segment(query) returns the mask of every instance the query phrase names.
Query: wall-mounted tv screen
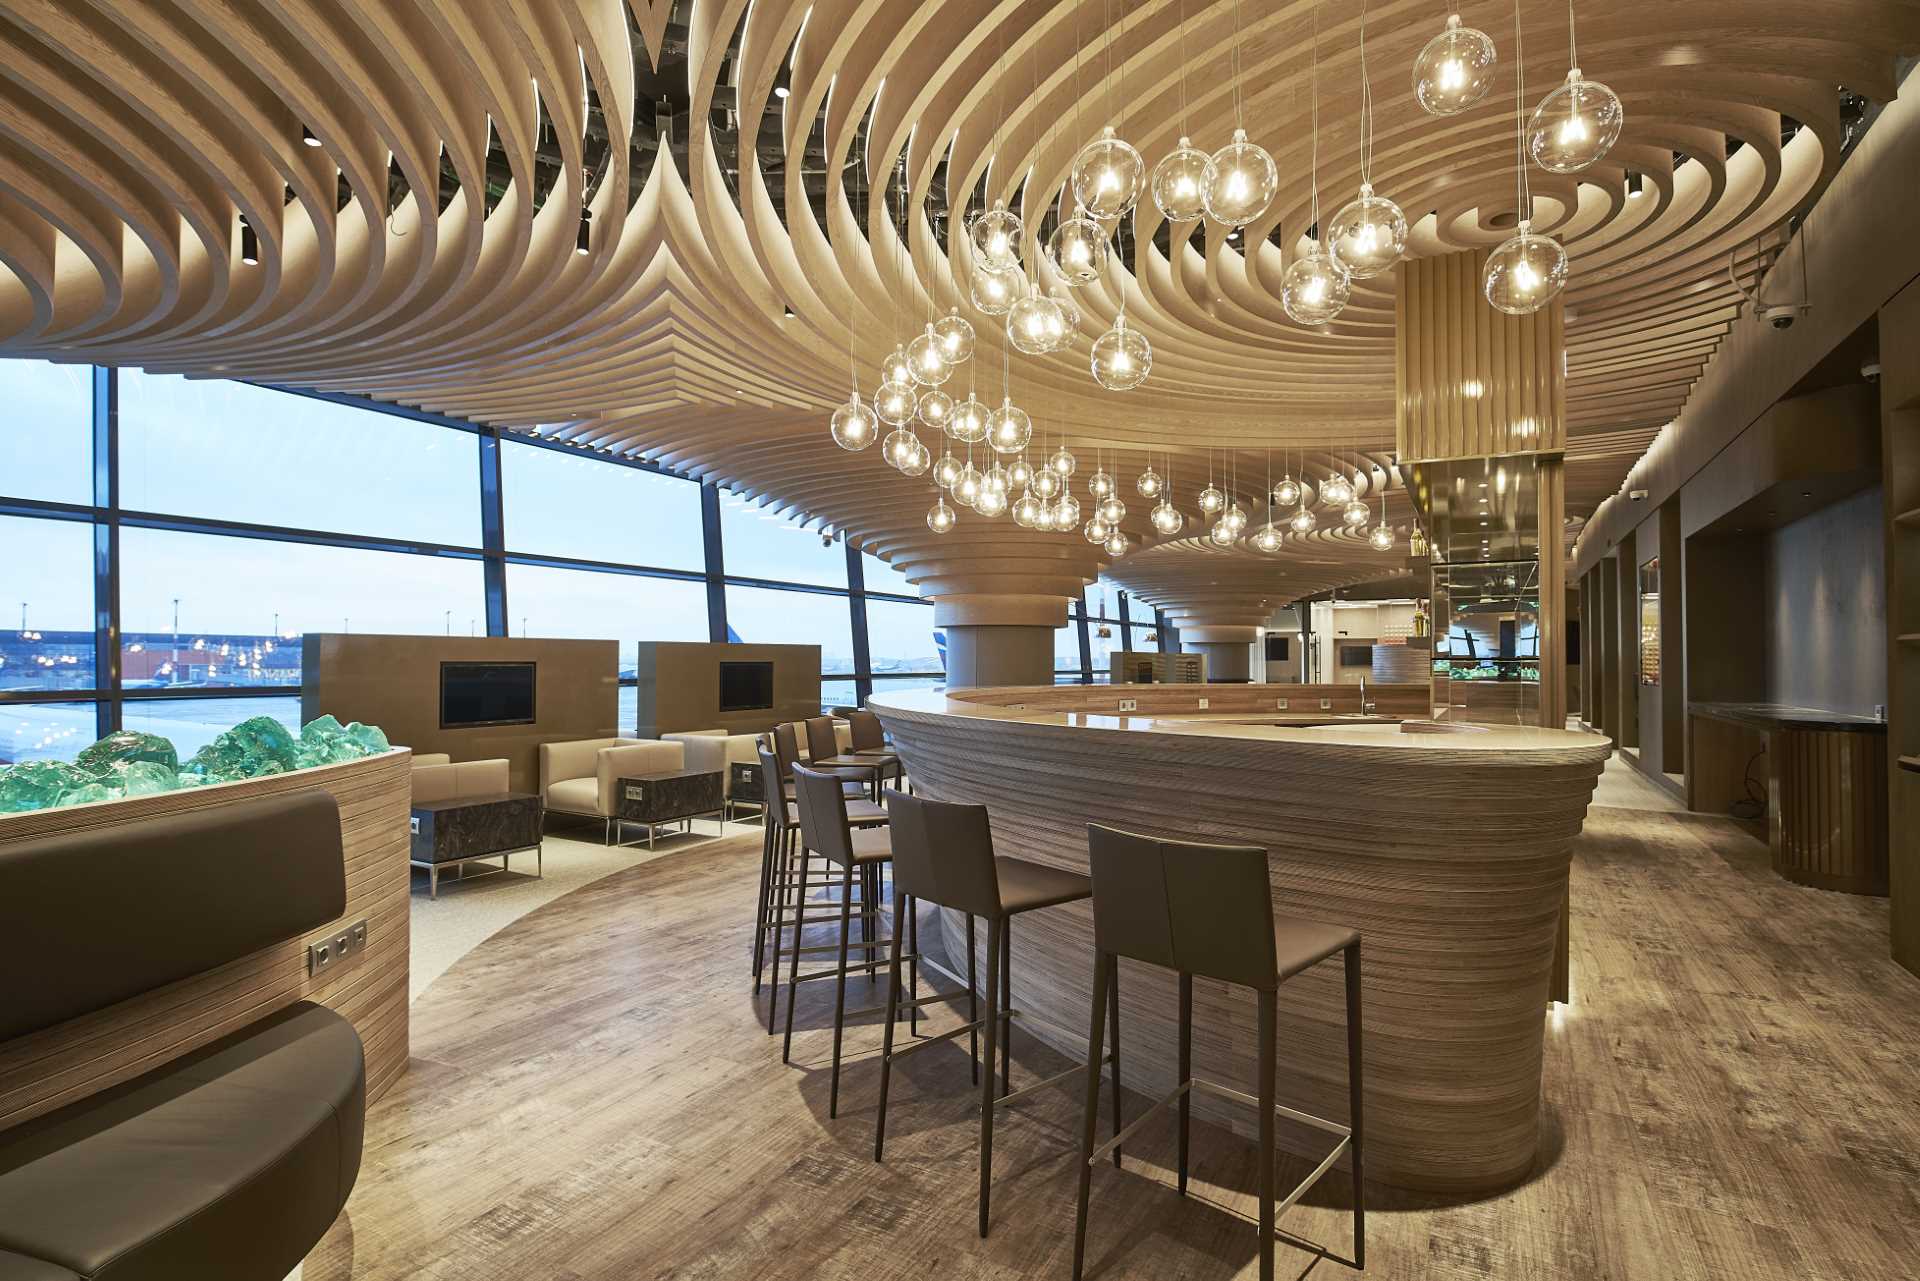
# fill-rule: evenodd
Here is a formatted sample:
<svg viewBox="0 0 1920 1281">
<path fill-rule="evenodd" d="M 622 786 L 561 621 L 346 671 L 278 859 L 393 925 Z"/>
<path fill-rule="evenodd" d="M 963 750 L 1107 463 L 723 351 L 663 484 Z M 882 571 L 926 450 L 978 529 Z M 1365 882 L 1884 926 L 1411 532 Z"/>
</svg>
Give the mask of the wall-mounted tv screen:
<svg viewBox="0 0 1920 1281">
<path fill-rule="evenodd" d="M 535 717 L 536 664 L 529 662 L 442 662 L 441 667 L 441 729 L 534 723 Z"/>
<path fill-rule="evenodd" d="M 773 663 L 769 661 L 754 662 L 723 662 L 719 664 L 720 712 L 767 710 L 773 708 Z"/>
</svg>

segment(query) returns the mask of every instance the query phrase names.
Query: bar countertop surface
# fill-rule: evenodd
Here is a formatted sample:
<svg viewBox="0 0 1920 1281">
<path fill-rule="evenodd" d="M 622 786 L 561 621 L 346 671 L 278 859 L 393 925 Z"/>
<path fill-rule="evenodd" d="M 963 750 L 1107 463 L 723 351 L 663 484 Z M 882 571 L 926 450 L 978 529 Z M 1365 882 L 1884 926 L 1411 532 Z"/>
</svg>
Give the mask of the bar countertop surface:
<svg viewBox="0 0 1920 1281">
<path fill-rule="evenodd" d="M 1885 734 L 1887 726 L 1885 721 L 1874 717 L 1792 705 L 1761 702 L 1691 702 L 1687 705 L 1689 714 L 1742 724 L 1764 729 L 1817 730 Z"/>
</svg>

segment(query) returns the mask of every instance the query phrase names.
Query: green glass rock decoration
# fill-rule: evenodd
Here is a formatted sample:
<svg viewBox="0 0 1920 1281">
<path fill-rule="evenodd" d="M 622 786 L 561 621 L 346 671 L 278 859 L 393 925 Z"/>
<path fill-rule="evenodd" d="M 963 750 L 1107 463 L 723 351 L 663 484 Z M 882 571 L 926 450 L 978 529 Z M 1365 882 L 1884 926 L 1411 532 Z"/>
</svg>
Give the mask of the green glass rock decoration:
<svg viewBox="0 0 1920 1281">
<path fill-rule="evenodd" d="M 296 741 L 286 727 L 269 717 L 261 716 L 248 719 L 222 733 L 193 756 L 183 771 L 218 780 L 235 780 L 283 773 L 299 767 Z"/>
<path fill-rule="evenodd" d="M 74 763 L 81 770 L 95 777 L 104 779 L 117 764 L 128 762 L 149 762 L 163 766 L 170 772 L 176 770 L 179 764 L 176 749 L 171 741 L 163 737 L 130 730 L 122 730 L 100 739 L 80 752 Z"/>
<path fill-rule="evenodd" d="M 120 798 L 121 793 L 118 788 L 96 781 L 88 781 L 62 792 L 54 804 L 58 807 L 62 807 L 111 800 Z"/>
<path fill-rule="evenodd" d="M 347 736 L 345 728 L 332 715 L 323 715 L 303 725 L 297 749 L 299 763 L 302 768 L 326 765 L 357 758 L 365 753 Z"/>
<path fill-rule="evenodd" d="M 125 796 L 130 797 L 158 794 L 178 789 L 181 777 L 173 767 L 147 760 L 136 760 L 117 764 L 110 775 L 102 781 L 110 786 L 117 785 Z"/>
<path fill-rule="evenodd" d="M 92 780 L 73 766 L 62 762 L 30 761 L 14 765 L 0 773 L 0 813 L 31 811 L 55 807 L 63 794 L 78 788 Z"/>
<path fill-rule="evenodd" d="M 364 749 L 364 754 L 371 755 L 391 750 L 391 746 L 384 732 L 376 726 L 368 725 L 357 721 L 348 724 L 345 731 L 346 735 Z"/>
</svg>

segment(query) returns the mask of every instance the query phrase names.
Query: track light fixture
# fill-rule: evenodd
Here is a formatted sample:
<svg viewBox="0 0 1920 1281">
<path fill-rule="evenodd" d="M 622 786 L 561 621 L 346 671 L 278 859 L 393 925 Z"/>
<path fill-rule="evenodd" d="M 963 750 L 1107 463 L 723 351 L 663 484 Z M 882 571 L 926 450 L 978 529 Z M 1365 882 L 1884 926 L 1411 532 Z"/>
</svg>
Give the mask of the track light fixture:
<svg viewBox="0 0 1920 1281">
<path fill-rule="evenodd" d="M 313 133 L 309 127 L 303 124 L 301 128 L 302 143 L 306 146 L 312 148 L 318 148 L 322 146 L 321 140 Z"/>
<path fill-rule="evenodd" d="M 245 216 L 240 215 L 240 251 L 241 261 L 247 265 L 257 265 L 259 260 L 259 247 L 257 234 L 248 222 Z"/>
<path fill-rule="evenodd" d="M 592 215 L 590 209 L 582 209 L 576 240 L 576 253 L 581 256 L 585 256 L 590 252 L 591 244 L 591 223 Z"/>
</svg>

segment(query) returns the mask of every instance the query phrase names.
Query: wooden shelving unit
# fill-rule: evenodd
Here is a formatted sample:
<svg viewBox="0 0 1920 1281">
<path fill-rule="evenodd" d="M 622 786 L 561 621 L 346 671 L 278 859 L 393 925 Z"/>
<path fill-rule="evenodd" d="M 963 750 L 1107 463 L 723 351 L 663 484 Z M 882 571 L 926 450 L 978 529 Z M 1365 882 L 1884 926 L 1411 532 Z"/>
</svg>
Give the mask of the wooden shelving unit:
<svg viewBox="0 0 1920 1281">
<path fill-rule="evenodd" d="M 1920 819 L 1920 376 L 1913 367 L 1920 352 L 1920 285 L 1910 285 L 1883 307 L 1878 318 L 1880 353 L 1885 371 L 1881 385 L 1883 502 L 1889 515 L 1886 548 L 1888 655 L 1888 751 L 1891 758 L 1889 812 L 1890 950 L 1896 962 L 1920 975 L 1920 834 L 1915 821 Z"/>
</svg>

